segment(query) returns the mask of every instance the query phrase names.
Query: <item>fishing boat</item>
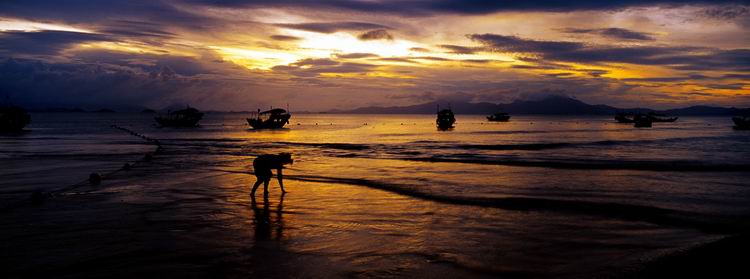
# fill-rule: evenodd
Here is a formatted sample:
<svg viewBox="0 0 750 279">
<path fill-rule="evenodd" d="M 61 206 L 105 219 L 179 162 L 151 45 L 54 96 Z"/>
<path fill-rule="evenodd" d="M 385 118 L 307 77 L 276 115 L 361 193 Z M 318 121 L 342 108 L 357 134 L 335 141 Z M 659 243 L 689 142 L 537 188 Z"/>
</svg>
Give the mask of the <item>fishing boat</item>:
<svg viewBox="0 0 750 279">
<path fill-rule="evenodd" d="M 509 121 L 509 120 L 511 117 L 508 113 L 500 112 L 487 116 L 487 120 L 493 122 L 504 122 Z"/>
<path fill-rule="evenodd" d="M 436 122 L 438 129 L 443 130 L 454 128 L 455 118 L 454 114 L 450 108 L 448 109 L 439 110 L 439 107 L 438 109 Z"/>
<path fill-rule="evenodd" d="M 643 114 L 638 114 L 634 116 L 634 127 L 639 128 L 648 128 L 652 127 L 653 119 L 647 115 Z"/>
<path fill-rule="evenodd" d="M 261 112 L 260 110 L 249 118 L 247 118 L 247 121 L 250 126 L 257 130 L 264 129 L 279 129 L 284 127 L 284 125 L 289 123 L 289 119 L 291 118 L 291 114 L 286 110 L 280 108 L 276 108 Z"/>
<path fill-rule="evenodd" d="M 615 120 L 619 123 L 634 123 L 634 114 L 632 113 L 617 113 L 614 117 Z"/>
<path fill-rule="evenodd" d="M 31 122 L 31 118 L 29 114 L 23 108 L 15 106 L 6 106 L 4 107 L 0 107 L 0 132 L 15 132 L 23 130 L 23 128 Z"/>
<path fill-rule="evenodd" d="M 189 107 L 181 110 L 173 111 L 169 112 L 165 115 L 156 116 L 155 119 L 158 124 L 163 127 L 195 127 L 202 118 L 204 114 L 197 109 Z"/>
<path fill-rule="evenodd" d="M 734 128 L 740 130 L 750 130 L 750 116 L 741 116 L 736 117 L 731 118 L 735 124 Z"/>
<path fill-rule="evenodd" d="M 659 114 L 654 112 L 652 112 L 648 114 L 648 117 L 651 118 L 652 122 L 674 122 L 679 118 L 677 117 L 669 117 L 663 114 Z"/>
</svg>

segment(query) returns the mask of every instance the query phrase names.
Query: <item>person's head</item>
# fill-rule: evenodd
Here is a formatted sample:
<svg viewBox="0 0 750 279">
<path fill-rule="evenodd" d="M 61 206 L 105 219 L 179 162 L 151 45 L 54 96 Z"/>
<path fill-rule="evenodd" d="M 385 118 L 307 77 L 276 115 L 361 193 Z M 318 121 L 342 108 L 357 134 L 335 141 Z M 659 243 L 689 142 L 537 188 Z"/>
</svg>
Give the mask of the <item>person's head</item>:
<svg viewBox="0 0 750 279">
<path fill-rule="evenodd" d="M 293 164 L 293 160 L 291 155 L 292 154 L 288 153 L 283 152 L 285 153 L 280 153 L 278 156 L 282 164 Z"/>
</svg>

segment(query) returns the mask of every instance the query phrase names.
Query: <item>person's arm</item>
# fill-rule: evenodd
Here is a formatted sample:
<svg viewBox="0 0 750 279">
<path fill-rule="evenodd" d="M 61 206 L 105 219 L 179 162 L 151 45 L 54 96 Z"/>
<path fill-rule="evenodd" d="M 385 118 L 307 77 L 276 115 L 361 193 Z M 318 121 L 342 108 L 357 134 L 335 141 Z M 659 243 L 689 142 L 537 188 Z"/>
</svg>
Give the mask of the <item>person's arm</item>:
<svg viewBox="0 0 750 279">
<path fill-rule="evenodd" d="M 278 168 L 277 171 L 277 175 L 279 184 L 282 191 L 282 193 L 286 193 L 286 192 L 283 185 L 283 179 L 282 168 Z"/>
</svg>

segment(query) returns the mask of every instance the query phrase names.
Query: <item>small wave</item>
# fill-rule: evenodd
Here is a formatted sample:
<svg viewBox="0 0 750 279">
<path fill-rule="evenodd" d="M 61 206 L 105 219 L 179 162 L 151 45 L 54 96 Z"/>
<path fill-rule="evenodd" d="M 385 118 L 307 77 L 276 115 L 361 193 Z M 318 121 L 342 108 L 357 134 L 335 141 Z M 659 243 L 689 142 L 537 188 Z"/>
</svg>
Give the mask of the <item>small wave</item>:
<svg viewBox="0 0 750 279">
<path fill-rule="evenodd" d="M 278 142 L 276 143 L 297 146 L 311 146 L 315 147 L 328 148 L 348 150 L 364 150 L 371 149 L 373 146 L 364 144 L 344 143 L 313 143 L 291 142 Z"/>
<path fill-rule="evenodd" d="M 701 172 L 745 172 L 750 170 L 750 164 L 706 164 L 702 162 L 688 161 L 594 161 L 590 160 L 586 161 L 539 161 L 508 159 L 498 160 L 478 158 L 455 158 L 435 156 L 426 158 L 399 158 L 403 160 L 430 162 L 461 163 L 491 165 L 499 165 L 525 167 L 537 167 L 563 169 L 592 170 L 631 170 L 654 171 Z"/>
<path fill-rule="evenodd" d="M 170 139 L 161 139 L 162 141 L 187 142 L 243 142 L 247 141 L 246 139 L 234 138 L 174 138 Z"/>
<path fill-rule="evenodd" d="M 724 218 L 716 216 L 705 216 L 695 213 L 642 205 L 597 202 L 589 201 L 554 199 L 526 197 L 489 198 L 475 197 L 460 197 L 429 193 L 417 190 L 418 186 L 393 184 L 364 179 L 352 178 L 342 178 L 306 175 L 288 175 L 284 178 L 301 181 L 324 183 L 332 183 L 363 186 L 391 192 L 402 195 L 436 202 L 461 205 L 501 208 L 502 209 L 527 211 L 532 210 L 555 211 L 590 214 L 595 215 L 604 215 L 608 217 L 644 221 L 660 224 L 692 227 L 712 232 L 723 231 L 732 231 L 744 228 L 745 223 L 738 223 L 732 218 Z"/>
</svg>

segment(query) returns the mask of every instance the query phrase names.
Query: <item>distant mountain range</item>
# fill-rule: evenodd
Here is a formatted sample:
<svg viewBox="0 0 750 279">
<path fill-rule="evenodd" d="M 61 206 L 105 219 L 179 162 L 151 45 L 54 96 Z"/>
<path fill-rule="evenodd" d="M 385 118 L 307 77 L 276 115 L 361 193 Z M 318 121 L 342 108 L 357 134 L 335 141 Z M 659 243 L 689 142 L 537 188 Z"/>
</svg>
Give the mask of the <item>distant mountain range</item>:
<svg viewBox="0 0 750 279">
<path fill-rule="evenodd" d="M 561 96 L 551 96 L 538 100 L 518 100 L 508 104 L 496 104 L 485 102 L 478 103 L 438 101 L 416 105 L 393 107 L 364 107 L 351 110 L 334 110 L 329 113 L 374 114 L 434 114 L 439 104 L 442 109 L 449 107 L 457 114 L 479 114 L 486 115 L 501 111 L 511 114 L 572 115 L 610 115 L 620 112 L 654 112 L 672 115 L 702 115 L 706 116 L 715 115 L 737 115 L 750 113 L 750 109 L 731 108 L 707 106 L 693 106 L 679 109 L 661 110 L 656 110 L 645 108 L 618 108 L 606 105 L 591 105 L 572 98 Z"/>
</svg>

